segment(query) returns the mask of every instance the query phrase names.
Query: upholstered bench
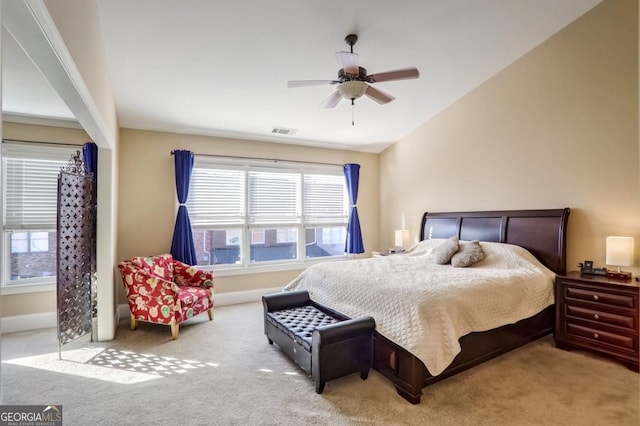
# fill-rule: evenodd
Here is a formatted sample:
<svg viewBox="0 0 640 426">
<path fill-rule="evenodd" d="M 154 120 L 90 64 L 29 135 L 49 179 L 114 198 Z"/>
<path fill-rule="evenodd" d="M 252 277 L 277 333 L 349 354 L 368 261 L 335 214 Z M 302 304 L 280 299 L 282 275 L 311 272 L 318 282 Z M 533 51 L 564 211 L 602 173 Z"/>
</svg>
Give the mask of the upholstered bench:
<svg viewBox="0 0 640 426">
<path fill-rule="evenodd" d="M 270 344 L 274 343 L 306 372 L 311 375 L 318 394 L 323 393 L 325 382 L 358 371 L 363 381 L 367 378 L 372 362 L 372 334 L 375 327 L 375 320 L 369 316 L 353 319 L 349 319 L 338 313 L 332 312 L 310 300 L 308 291 L 291 291 L 266 295 L 262 298 L 264 309 L 264 331 Z"/>
</svg>

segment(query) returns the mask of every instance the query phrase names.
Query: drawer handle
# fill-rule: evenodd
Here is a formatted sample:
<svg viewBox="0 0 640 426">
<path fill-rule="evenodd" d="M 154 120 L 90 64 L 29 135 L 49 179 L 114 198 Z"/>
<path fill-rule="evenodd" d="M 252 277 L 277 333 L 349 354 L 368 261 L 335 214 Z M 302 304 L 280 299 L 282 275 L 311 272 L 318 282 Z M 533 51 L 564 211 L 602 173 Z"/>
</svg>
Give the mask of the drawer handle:
<svg viewBox="0 0 640 426">
<path fill-rule="evenodd" d="M 600 337 L 598 333 L 594 333 L 593 336 L 596 340 L 597 339 Z"/>
<path fill-rule="evenodd" d="M 594 314 L 594 319 L 597 320 L 600 318 L 598 314 Z"/>
<path fill-rule="evenodd" d="M 593 299 L 597 301 L 598 299 L 599 301 L 599 299 L 598 295 L 593 295 Z"/>
</svg>

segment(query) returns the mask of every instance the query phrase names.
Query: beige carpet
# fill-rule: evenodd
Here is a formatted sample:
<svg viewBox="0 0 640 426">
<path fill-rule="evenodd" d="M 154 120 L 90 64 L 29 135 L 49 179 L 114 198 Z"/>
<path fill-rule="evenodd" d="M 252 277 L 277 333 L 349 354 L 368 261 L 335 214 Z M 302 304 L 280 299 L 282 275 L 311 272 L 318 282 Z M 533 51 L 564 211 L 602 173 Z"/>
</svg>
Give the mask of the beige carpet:
<svg viewBox="0 0 640 426">
<path fill-rule="evenodd" d="M 261 303 L 216 308 L 213 323 L 203 315 L 182 326 L 179 340 L 171 341 L 169 327 L 142 324 L 137 331 L 129 331 L 127 323 L 120 324 L 115 341 L 99 343 L 77 341 L 63 347 L 63 361 L 58 361 L 56 330 L 50 329 L 2 335 L 1 404 L 62 404 L 64 425 L 292 425 L 310 424 L 343 425 L 363 424 L 414 425 L 639 425 L 639 398 L 640 376 L 617 363 L 580 352 L 567 352 L 556 349 L 551 338 L 545 338 L 423 390 L 422 404 L 414 406 L 399 397 L 391 384 L 373 370 L 365 382 L 356 374 L 327 383 L 323 395 L 317 395 L 309 378 L 275 347 L 268 345 L 263 333 Z"/>
</svg>

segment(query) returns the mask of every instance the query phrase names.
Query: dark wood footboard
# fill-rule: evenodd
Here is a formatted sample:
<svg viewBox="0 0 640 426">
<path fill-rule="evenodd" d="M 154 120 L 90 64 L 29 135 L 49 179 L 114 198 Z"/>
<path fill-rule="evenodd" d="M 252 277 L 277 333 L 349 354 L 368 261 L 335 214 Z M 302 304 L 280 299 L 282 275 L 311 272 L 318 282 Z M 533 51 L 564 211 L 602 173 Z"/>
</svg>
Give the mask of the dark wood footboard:
<svg viewBox="0 0 640 426">
<path fill-rule="evenodd" d="M 373 346 L 374 353 L 373 360 L 373 368 L 393 382 L 399 394 L 408 401 L 413 404 L 418 404 L 422 395 L 423 377 L 427 374 L 427 370 L 423 363 L 416 357 L 406 350 L 378 333 L 374 331 Z"/>
<path fill-rule="evenodd" d="M 393 382 L 399 394 L 412 404 L 420 403 L 422 388 L 456 374 L 474 366 L 503 354 L 532 341 L 551 333 L 554 325 L 554 304 L 537 315 L 517 322 L 484 332 L 470 333 L 460 339 L 461 351 L 448 368 L 438 376 L 432 376 L 421 361 L 405 349 L 374 331 L 373 349 L 374 351 L 373 368 Z"/>
</svg>

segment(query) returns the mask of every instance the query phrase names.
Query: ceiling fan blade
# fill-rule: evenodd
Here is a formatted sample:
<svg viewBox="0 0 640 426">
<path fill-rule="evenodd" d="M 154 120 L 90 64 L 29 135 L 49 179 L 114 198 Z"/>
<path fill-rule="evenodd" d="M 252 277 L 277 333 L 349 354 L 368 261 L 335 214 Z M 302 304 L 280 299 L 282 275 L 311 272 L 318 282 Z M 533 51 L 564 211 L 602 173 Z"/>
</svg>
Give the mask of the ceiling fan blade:
<svg viewBox="0 0 640 426">
<path fill-rule="evenodd" d="M 343 68 L 346 74 L 352 74 L 359 75 L 359 61 L 358 54 L 353 53 L 344 51 L 339 51 L 341 52 L 336 52 L 336 57 L 341 68 Z"/>
<path fill-rule="evenodd" d="M 312 86 L 327 85 L 336 84 L 340 82 L 336 80 L 298 80 L 296 81 L 287 81 L 287 88 L 303 87 Z"/>
<path fill-rule="evenodd" d="M 336 90 L 335 92 L 326 99 L 325 99 L 321 105 L 322 107 L 327 108 L 332 108 L 336 106 L 340 101 L 342 98 L 341 94 Z"/>
<path fill-rule="evenodd" d="M 365 94 L 380 104 L 385 104 L 394 100 L 394 97 L 379 90 L 371 86 L 368 86 Z"/>
<path fill-rule="evenodd" d="M 419 73 L 418 68 L 412 67 L 410 68 L 400 69 L 391 71 L 374 74 L 367 76 L 367 81 L 371 83 L 387 81 L 394 80 L 411 79 L 419 77 Z"/>
</svg>

